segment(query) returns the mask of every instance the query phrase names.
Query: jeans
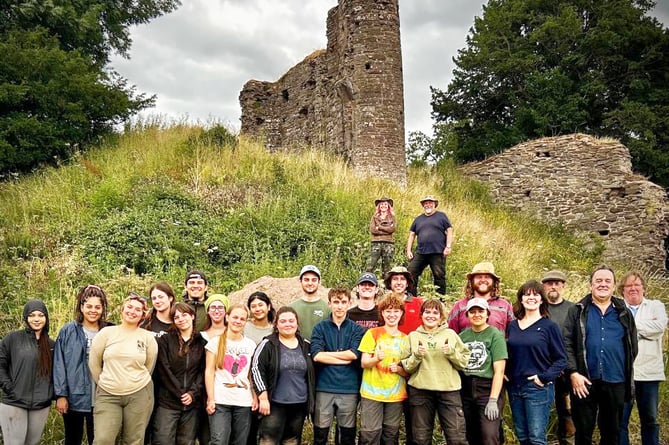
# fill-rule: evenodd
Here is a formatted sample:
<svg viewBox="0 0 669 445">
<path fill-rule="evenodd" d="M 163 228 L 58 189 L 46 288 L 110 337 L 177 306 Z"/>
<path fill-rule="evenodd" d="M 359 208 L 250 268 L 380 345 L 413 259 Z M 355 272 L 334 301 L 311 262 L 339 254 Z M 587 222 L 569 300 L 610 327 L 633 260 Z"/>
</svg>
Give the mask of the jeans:
<svg viewBox="0 0 669 445">
<path fill-rule="evenodd" d="M 40 443 L 40 439 L 48 417 L 50 407 L 40 409 L 30 410 L 9 405 L 4 404 L 0 404 L 0 426 L 2 430 L 4 445 L 36 445 Z"/>
<path fill-rule="evenodd" d="M 402 406 L 402 402 L 381 402 L 368 399 L 362 397 L 360 407 L 361 412 L 360 427 L 360 445 L 376 445 L 380 444 L 389 445 L 398 445 L 400 424 L 403 410 Z"/>
<path fill-rule="evenodd" d="M 417 295 L 418 283 L 419 278 L 425 268 L 429 265 L 432 273 L 434 284 L 437 288 L 437 293 L 445 296 L 446 284 L 446 259 L 442 253 L 428 254 L 423 254 L 415 253 L 414 257 L 408 265 L 408 269 L 414 279 L 414 287 L 408 291 L 414 295 Z"/>
<path fill-rule="evenodd" d="M 145 387 L 129 395 L 119 396 L 108 393 L 98 387 L 95 401 L 94 412 L 95 421 L 94 426 L 94 445 L 115 445 L 117 437 L 122 428 L 123 445 L 143 445 L 145 431 L 153 409 L 154 401 L 153 383 L 149 382 Z"/>
<path fill-rule="evenodd" d="M 590 387 L 588 396 L 582 399 L 571 392 L 572 414 L 576 429 L 575 440 L 575 445 L 591 445 L 594 428 L 596 422 L 600 432 L 600 445 L 618 444 L 619 438 L 619 433 L 624 403 L 625 391 L 625 383 L 610 383 L 595 379 Z"/>
<path fill-rule="evenodd" d="M 92 445 L 94 438 L 94 427 L 93 412 L 81 412 L 69 410 L 63 415 L 64 431 L 65 440 L 64 445 L 81 445 L 84 431 L 84 423 L 86 426 L 87 441 L 89 445 Z"/>
<path fill-rule="evenodd" d="M 438 416 L 444 437 L 449 445 L 468 445 L 465 435 L 465 420 L 459 391 L 427 391 L 409 386 L 409 400 L 413 433 L 413 442 L 420 445 L 431 445 L 436 413 Z"/>
<path fill-rule="evenodd" d="M 195 408 L 185 410 L 181 409 L 170 409 L 158 406 L 154 412 L 152 434 L 152 445 L 194 445 L 199 425 L 199 410 Z"/>
<path fill-rule="evenodd" d="M 307 412 L 307 407 L 306 403 L 294 404 L 283 404 L 275 402 L 270 402 L 270 414 L 262 418 L 260 426 L 260 445 L 274 445 L 278 444 L 291 445 L 299 445 L 301 441 L 302 432 Z"/>
<path fill-rule="evenodd" d="M 635 398 L 640 419 L 641 439 L 642 445 L 659 445 L 659 425 L 657 417 L 658 412 L 659 386 L 660 381 L 635 381 Z M 620 429 L 619 445 L 629 445 L 629 437 L 628 426 L 632 408 L 632 403 L 625 403 L 623 413 Z"/>
<path fill-rule="evenodd" d="M 371 250 L 370 259 L 366 269 L 366 272 L 374 273 L 379 259 L 382 259 L 382 276 L 385 276 L 392 266 L 394 257 L 394 243 L 390 242 L 376 241 L 371 241 Z"/>
<path fill-rule="evenodd" d="M 214 414 L 209 416 L 210 436 L 210 445 L 246 445 L 250 428 L 252 414 L 251 407 L 235 406 L 216 404 L 216 408 Z"/>
<path fill-rule="evenodd" d="M 497 405 L 501 415 L 493 421 L 487 419 L 484 414 L 485 407 L 489 399 L 492 383 L 492 379 L 467 376 L 462 377 L 462 384 L 461 395 L 465 420 L 467 441 L 472 445 L 500 445 L 500 431 L 504 401 L 504 391 L 499 394 Z"/>
<path fill-rule="evenodd" d="M 547 429 L 550 412 L 554 399 L 554 384 L 546 384 L 543 388 L 530 381 L 526 381 L 509 387 L 509 398 L 515 431 L 517 438 L 521 445 L 547 445 Z"/>
</svg>

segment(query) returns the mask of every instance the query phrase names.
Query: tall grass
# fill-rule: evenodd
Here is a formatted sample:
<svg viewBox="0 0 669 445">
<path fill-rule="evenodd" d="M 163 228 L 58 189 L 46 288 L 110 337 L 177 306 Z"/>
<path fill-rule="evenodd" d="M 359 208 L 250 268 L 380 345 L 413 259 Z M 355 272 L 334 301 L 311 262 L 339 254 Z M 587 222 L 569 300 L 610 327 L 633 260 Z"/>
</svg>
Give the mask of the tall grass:
<svg viewBox="0 0 669 445">
<path fill-rule="evenodd" d="M 419 200 L 424 195 L 436 195 L 440 201 L 438 209 L 447 212 L 456 230 L 452 254 L 448 260 L 447 300 L 460 299 L 466 275 L 477 261 L 493 260 L 508 298 L 527 279 L 540 277 L 545 270 L 559 268 L 569 273 L 568 299 L 576 300 L 587 292 L 587 274 L 600 259 L 602 246 L 536 219 L 530 213 L 511 212 L 494 204 L 486 187 L 461 175 L 452 164 L 430 169 L 410 169 L 408 185 L 403 188 L 390 182 L 357 174 L 339 159 L 318 151 L 269 153 L 259 144 L 243 139 L 236 141 L 223 131 L 184 125 L 167 127 L 155 122 L 142 123 L 64 166 L 48 169 L 0 185 L 0 336 L 20 326 L 21 305 L 29 298 L 43 298 L 51 311 L 52 334 L 72 317 L 72 303 L 79 287 L 89 283 L 100 284 L 116 305 L 130 290 L 146 292 L 153 281 L 166 280 L 180 293 L 186 269 L 196 267 L 206 271 L 215 291 L 231 292 L 264 275 L 280 277 L 295 276 L 304 263 L 319 264 L 325 285 L 353 284 L 366 263 L 369 249 L 368 225 L 375 197 L 388 196 L 394 198 L 399 227 L 396 236 L 396 264 L 405 264 L 404 249 L 410 224 L 421 210 Z M 663 276 L 651 276 L 648 294 L 667 301 L 669 286 Z M 421 279 L 421 294 L 430 296 L 434 291 L 427 271 Z M 58 443 L 61 434 L 51 426 L 44 443 Z M 614 265 L 622 272 L 625 264 Z"/>
</svg>

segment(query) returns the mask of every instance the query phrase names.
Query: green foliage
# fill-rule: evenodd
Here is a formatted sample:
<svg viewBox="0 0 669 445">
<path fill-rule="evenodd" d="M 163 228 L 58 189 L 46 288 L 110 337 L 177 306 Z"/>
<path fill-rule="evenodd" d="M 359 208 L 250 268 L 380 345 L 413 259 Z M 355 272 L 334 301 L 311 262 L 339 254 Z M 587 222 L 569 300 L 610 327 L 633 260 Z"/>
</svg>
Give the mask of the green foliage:
<svg viewBox="0 0 669 445">
<path fill-rule="evenodd" d="M 617 138 L 630 149 L 635 169 L 661 184 L 669 186 L 669 156 L 667 149 L 669 138 L 669 32 L 655 19 L 645 15 L 655 3 L 649 0 L 627 0 L 582 2 L 578 0 L 491 0 L 484 8 L 482 17 L 477 17 L 467 39 L 467 46 L 458 52 L 453 79 L 445 91 L 432 88 L 433 116 L 436 120 L 434 137 L 430 145 L 440 158 L 447 155 L 460 162 L 482 159 L 527 139 L 578 132 Z"/>
<path fill-rule="evenodd" d="M 129 26 L 143 23 L 175 9 L 179 4 L 178 0 L 151 0 L 139 2 L 80 1 L 62 0 L 2 0 L 0 4 L 0 178 L 14 172 L 26 172 L 44 164 L 54 164 L 69 157 L 78 150 L 82 150 L 139 111 L 153 105 L 155 98 L 136 93 L 134 87 L 112 70 L 106 67 L 113 50 L 125 55 L 130 47 Z"/>
<path fill-rule="evenodd" d="M 124 80 L 117 77 L 113 72 L 101 71 L 93 66 L 89 57 L 76 50 L 67 52 L 60 49 L 56 38 L 48 36 L 44 29 L 32 31 L 9 31 L 0 42 L 0 137 L 0 173 L 11 171 L 28 171 L 37 165 L 69 157 L 78 144 L 89 143 L 112 129 L 113 125 L 123 121 L 135 112 L 152 104 L 154 99 L 141 96 L 133 97 L 133 88 L 128 88 Z"/>
</svg>

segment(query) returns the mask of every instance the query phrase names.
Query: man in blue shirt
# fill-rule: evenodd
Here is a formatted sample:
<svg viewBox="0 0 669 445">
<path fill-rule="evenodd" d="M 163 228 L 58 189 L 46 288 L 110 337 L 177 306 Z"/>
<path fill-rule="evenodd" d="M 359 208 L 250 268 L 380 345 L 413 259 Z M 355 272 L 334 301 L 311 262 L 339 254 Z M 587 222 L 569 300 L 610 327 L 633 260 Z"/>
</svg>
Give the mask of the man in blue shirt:
<svg viewBox="0 0 669 445">
<path fill-rule="evenodd" d="M 425 196 L 420 202 L 423 208 L 423 213 L 415 218 L 411 226 L 406 249 L 406 256 L 410 262 L 408 268 L 414 279 L 414 286 L 408 292 L 417 296 L 418 280 L 424 269 L 429 265 L 433 276 L 434 283 L 439 294 L 445 295 L 446 285 L 446 258 L 451 252 L 453 237 L 453 231 L 451 223 L 446 214 L 436 210 L 439 202 L 434 196 Z M 415 255 L 412 250 L 414 241 L 418 237 L 418 245 Z"/>
<path fill-rule="evenodd" d="M 356 417 L 361 378 L 358 347 L 365 331 L 362 327 L 347 317 L 351 297 L 350 292 L 346 287 L 332 287 L 328 294 L 328 304 L 331 310 L 330 317 L 316 324 L 311 335 L 311 353 L 316 369 L 316 387 L 314 423 L 314 445 L 327 445 L 331 425 L 336 415 L 341 444 L 354 444 L 356 435 Z"/>
<path fill-rule="evenodd" d="M 617 444 L 619 439 L 619 429 L 623 411 L 624 403 L 630 401 L 633 393 L 633 363 L 637 353 L 637 334 L 633 316 L 622 299 L 613 296 L 615 285 L 615 276 L 613 270 L 601 264 L 590 276 L 590 293 L 569 310 L 563 331 L 567 356 L 567 372 L 570 377 L 572 389 L 572 414 L 576 429 L 575 445 L 591 445 L 595 422 L 598 425 L 602 444 Z"/>
</svg>

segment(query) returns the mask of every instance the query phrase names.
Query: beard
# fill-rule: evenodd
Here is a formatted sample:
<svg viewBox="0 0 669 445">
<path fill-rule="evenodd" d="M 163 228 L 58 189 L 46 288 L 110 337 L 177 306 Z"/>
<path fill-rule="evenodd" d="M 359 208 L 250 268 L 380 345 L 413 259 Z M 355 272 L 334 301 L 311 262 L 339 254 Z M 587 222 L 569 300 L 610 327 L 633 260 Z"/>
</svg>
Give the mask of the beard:
<svg viewBox="0 0 669 445">
<path fill-rule="evenodd" d="M 560 298 L 560 293 L 555 291 L 551 291 L 546 294 L 547 299 L 552 303 L 553 303 L 557 302 Z"/>
</svg>

